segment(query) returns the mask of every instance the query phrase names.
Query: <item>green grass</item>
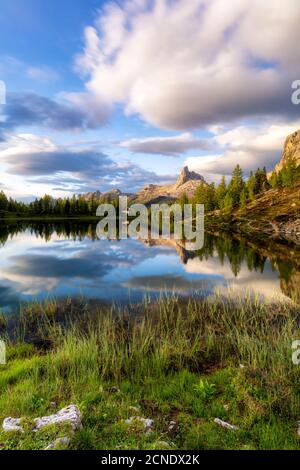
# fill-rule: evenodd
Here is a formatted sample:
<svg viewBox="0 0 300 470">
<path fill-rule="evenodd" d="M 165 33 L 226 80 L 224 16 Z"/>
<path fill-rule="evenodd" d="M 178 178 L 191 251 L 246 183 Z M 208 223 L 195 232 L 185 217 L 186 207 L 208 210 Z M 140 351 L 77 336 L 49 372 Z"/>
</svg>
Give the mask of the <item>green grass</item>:
<svg viewBox="0 0 300 470">
<path fill-rule="evenodd" d="M 70 434 L 73 449 L 298 449 L 297 423 L 300 418 L 299 409 L 300 382 L 299 368 L 292 363 L 291 342 L 300 337 L 300 308 L 294 303 L 262 302 L 248 295 L 244 299 L 230 300 L 218 296 L 208 299 L 183 301 L 174 297 L 162 299 L 156 303 L 133 306 L 121 312 L 116 309 L 103 308 L 91 312 L 71 302 L 24 305 L 19 319 L 10 326 L 11 341 L 8 348 L 8 364 L 0 369 L 0 417 L 24 417 L 28 430 L 22 435 L 0 434 L 0 449 L 41 449 L 58 436 Z M 66 429 L 49 429 L 41 433 L 31 433 L 30 427 L 33 417 L 54 413 L 50 402 L 55 402 L 58 410 L 71 403 L 77 403 L 83 415 L 83 429 L 72 434 Z M 155 420 L 155 430 L 148 436 L 139 426 L 127 427 L 125 419 L 137 415 Z M 240 427 L 238 431 L 229 431 L 217 426 L 213 420 L 217 417 Z M 169 421 L 176 421 L 175 429 L 169 430 Z M 113 393 L 111 388 L 117 386 L 120 392 Z M 32 344 L 25 343 L 29 338 Z"/>
</svg>

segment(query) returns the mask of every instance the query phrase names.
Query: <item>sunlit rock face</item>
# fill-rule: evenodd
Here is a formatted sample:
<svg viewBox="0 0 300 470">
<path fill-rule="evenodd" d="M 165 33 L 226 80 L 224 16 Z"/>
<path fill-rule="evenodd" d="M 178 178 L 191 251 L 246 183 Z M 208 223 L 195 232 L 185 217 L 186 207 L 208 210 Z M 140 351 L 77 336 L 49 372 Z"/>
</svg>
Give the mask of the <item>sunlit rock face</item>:
<svg viewBox="0 0 300 470">
<path fill-rule="evenodd" d="M 281 159 L 279 163 L 275 166 L 275 171 L 278 172 L 283 168 L 289 159 L 290 158 L 295 158 L 299 166 L 300 164 L 300 128 L 299 130 L 288 136 L 285 142 L 283 154 Z"/>
<path fill-rule="evenodd" d="M 140 202 L 149 203 L 166 201 L 170 201 L 174 200 L 184 194 L 185 194 L 189 197 L 192 197 L 197 187 L 201 184 L 207 184 L 203 176 L 193 171 L 189 171 L 188 167 L 184 167 L 181 172 L 175 184 L 168 185 L 162 186 L 151 184 L 144 187 L 137 195 L 137 200 Z"/>
<path fill-rule="evenodd" d="M 200 181 L 204 183 L 205 183 L 203 176 L 193 171 L 189 171 L 188 167 L 186 165 L 182 170 L 178 179 L 176 185 L 178 188 L 187 183 L 193 181 Z"/>
</svg>

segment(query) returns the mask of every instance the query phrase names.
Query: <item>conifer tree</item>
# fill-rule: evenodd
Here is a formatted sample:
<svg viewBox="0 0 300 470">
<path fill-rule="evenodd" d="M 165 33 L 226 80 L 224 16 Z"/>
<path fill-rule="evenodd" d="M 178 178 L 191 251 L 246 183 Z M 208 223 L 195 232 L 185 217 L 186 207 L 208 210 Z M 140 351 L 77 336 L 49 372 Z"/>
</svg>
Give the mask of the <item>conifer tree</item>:
<svg viewBox="0 0 300 470">
<path fill-rule="evenodd" d="M 2 211 L 6 211 L 8 208 L 8 200 L 4 192 L 2 190 L 0 193 L 0 210 Z"/>
<path fill-rule="evenodd" d="M 218 208 L 220 209 L 224 208 L 224 200 L 226 196 L 227 192 L 227 187 L 226 183 L 225 176 L 223 176 L 219 185 L 216 191 L 216 203 Z"/>
<path fill-rule="evenodd" d="M 224 199 L 224 209 L 228 211 L 230 211 L 232 209 L 233 205 L 233 200 L 229 192 L 228 191 Z"/>
<path fill-rule="evenodd" d="M 250 201 L 253 201 L 255 198 L 255 178 L 253 172 L 254 171 L 250 171 L 250 172 L 246 187 L 247 187 L 247 191 Z"/>
<path fill-rule="evenodd" d="M 233 205 L 239 204 L 240 200 L 240 196 L 245 186 L 245 184 L 243 178 L 243 173 L 241 168 L 239 164 L 234 168 L 232 175 L 232 178 L 229 184 L 228 188 L 228 192 L 232 200 Z"/>
<path fill-rule="evenodd" d="M 255 174 L 254 195 L 259 194 L 270 189 L 270 185 L 268 181 L 266 167 L 262 168 L 264 169 L 258 168 Z"/>
<path fill-rule="evenodd" d="M 282 184 L 287 187 L 292 188 L 294 185 L 299 175 L 300 171 L 297 165 L 296 159 L 292 157 L 290 157 L 281 171 Z"/>
<path fill-rule="evenodd" d="M 247 193 L 246 188 L 244 188 L 241 193 L 240 198 L 240 207 L 243 211 L 246 207 L 247 203 Z"/>
</svg>

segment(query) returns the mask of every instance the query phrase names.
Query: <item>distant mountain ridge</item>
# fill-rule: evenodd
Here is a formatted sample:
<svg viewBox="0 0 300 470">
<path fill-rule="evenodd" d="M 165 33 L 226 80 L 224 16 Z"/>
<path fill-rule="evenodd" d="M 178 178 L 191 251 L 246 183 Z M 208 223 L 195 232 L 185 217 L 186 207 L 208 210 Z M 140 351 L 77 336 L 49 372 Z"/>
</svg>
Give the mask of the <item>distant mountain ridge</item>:
<svg viewBox="0 0 300 470">
<path fill-rule="evenodd" d="M 134 193 L 124 193 L 118 189 L 116 188 L 115 188 L 111 190 L 103 193 L 99 190 L 95 192 L 89 192 L 85 194 L 83 196 L 86 201 L 92 201 L 90 200 L 99 201 L 103 201 L 112 202 L 116 200 L 121 196 L 126 196 L 130 198 L 136 197 Z"/>
<path fill-rule="evenodd" d="M 195 189 L 201 184 L 208 185 L 203 176 L 193 171 L 190 171 L 186 165 L 182 170 L 176 182 L 173 184 L 163 186 L 152 184 L 146 185 L 143 189 L 136 193 L 124 193 L 118 189 L 113 189 L 107 192 L 102 193 L 101 191 L 91 192 L 87 193 L 83 196 L 86 201 L 104 201 L 113 202 L 121 196 L 127 196 L 132 201 L 147 204 L 157 202 L 169 202 L 176 199 L 185 193 L 189 197 L 193 196 Z"/>
</svg>

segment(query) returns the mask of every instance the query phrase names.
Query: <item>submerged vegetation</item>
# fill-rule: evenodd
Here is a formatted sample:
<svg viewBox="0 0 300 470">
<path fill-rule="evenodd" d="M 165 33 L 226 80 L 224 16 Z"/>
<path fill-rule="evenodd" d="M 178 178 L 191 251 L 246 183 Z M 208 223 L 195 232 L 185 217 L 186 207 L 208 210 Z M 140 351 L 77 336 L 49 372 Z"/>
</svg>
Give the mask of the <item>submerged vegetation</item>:
<svg viewBox="0 0 300 470">
<path fill-rule="evenodd" d="M 24 305 L 18 318 L 3 320 L 3 334 L 8 344 L 8 364 L 1 367 L 0 382 L 0 417 L 23 417 L 28 426 L 23 434 L 0 433 L 0 444 L 3 449 L 30 449 L 45 448 L 51 439 L 66 434 L 66 429 L 49 429 L 42 433 L 32 433 L 29 428 L 33 418 L 53 413 L 53 402 L 57 410 L 70 403 L 78 404 L 83 416 L 83 428 L 71 436 L 71 447 L 77 449 L 292 449 L 299 448 L 297 425 L 299 418 L 300 379 L 299 368 L 292 361 L 292 341 L 300 337 L 300 308 L 295 302 L 262 301 L 248 293 L 245 298 L 215 296 L 207 299 L 194 298 L 187 301 L 174 297 L 163 296 L 158 302 L 130 306 L 124 309 L 90 306 L 74 301 L 36 303 Z M 124 422 L 131 416 L 139 416 L 155 420 L 153 432 L 147 433 L 137 426 L 130 426 Z M 221 428 L 213 421 L 216 417 L 239 427 L 234 431 Z"/>
</svg>

